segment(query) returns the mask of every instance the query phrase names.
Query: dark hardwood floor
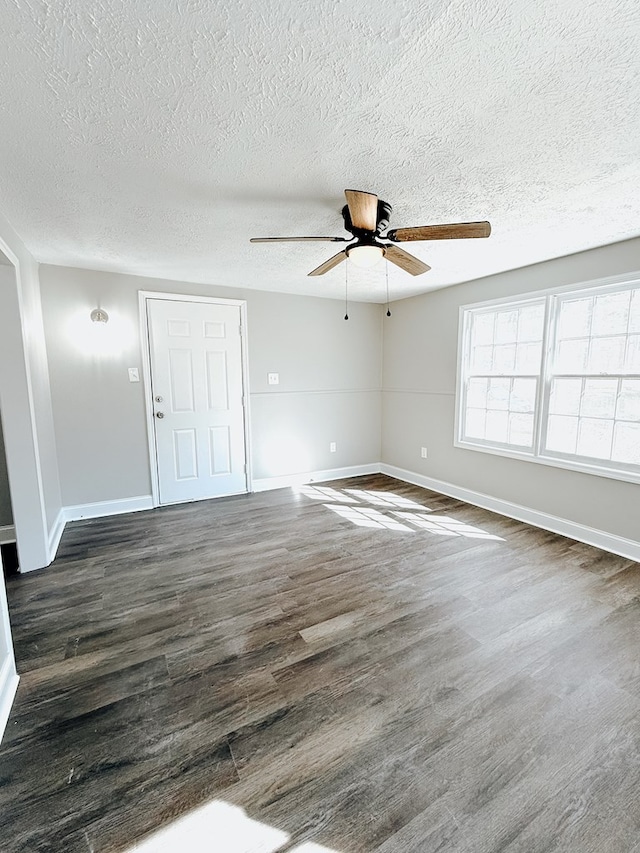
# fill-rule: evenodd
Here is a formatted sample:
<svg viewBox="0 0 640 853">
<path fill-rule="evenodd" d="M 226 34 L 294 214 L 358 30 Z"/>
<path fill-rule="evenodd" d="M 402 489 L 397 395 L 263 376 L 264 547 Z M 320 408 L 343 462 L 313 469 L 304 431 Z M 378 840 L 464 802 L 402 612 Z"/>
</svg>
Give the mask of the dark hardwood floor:
<svg viewBox="0 0 640 853">
<path fill-rule="evenodd" d="M 21 685 L 0 751 L 0 852 L 123 851 L 160 826 L 212 801 L 242 808 L 249 819 L 286 834 L 283 852 L 309 841 L 337 853 L 498 853 L 633 853 L 640 846 L 640 565 L 387 477 L 377 476 L 308 487 L 185 505 L 67 525 L 55 565 L 41 572 L 8 579 L 8 595 Z M 207 851 L 249 850 L 214 825 Z M 175 844 L 161 849 L 194 850 L 193 845 Z"/>
</svg>

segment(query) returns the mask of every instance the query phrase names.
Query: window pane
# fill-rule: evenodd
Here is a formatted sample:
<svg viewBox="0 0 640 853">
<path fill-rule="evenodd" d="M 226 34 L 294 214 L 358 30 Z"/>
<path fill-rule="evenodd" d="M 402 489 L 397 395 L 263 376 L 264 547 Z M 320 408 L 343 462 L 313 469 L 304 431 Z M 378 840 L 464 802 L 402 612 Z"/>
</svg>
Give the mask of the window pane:
<svg viewBox="0 0 640 853">
<path fill-rule="evenodd" d="M 511 413 L 509 416 L 509 443 L 528 448 L 532 446 L 533 440 L 534 419 L 532 414 L 523 414 Z"/>
<path fill-rule="evenodd" d="M 517 373 L 530 375 L 539 373 L 541 360 L 541 343 L 517 343 L 516 354 L 515 372 Z"/>
<path fill-rule="evenodd" d="M 629 464 L 640 464 L 640 424 L 620 423 L 616 423 L 614 433 L 612 459 L 621 462 Z"/>
<path fill-rule="evenodd" d="M 588 348 L 588 339 L 573 340 L 561 341 L 559 345 L 556 367 L 556 372 L 561 373 L 583 373 L 586 367 Z"/>
<path fill-rule="evenodd" d="M 492 378 L 489 382 L 488 396 L 487 401 L 487 408 L 494 409 L 502 409 L 507 410 L 509 407 L 510 379 Z"/>
<path fill-rule="evenodd" d="M 589 335 L 590 331 L 591 318 L 593 303 L 593 298 L 562 301 L 561 304 L 558 333 L 558 339 L 585 337 Z"/>
<path fill-rule="evenodd" d="M 487 412 L 486 425 L 486 439 L 492 441 L 504 444 L 508 443 L 508 418 L 509 416 L 507 411 L 497 411 L 491 410 Z"/>
<path fill-rule="evenodd" d="M 608 420 L 582 418 L 579 424 L 578 431 L 577 454 L 585 456 L 606 459 L 610 458 L 613 430 L 613 422 Z"/>
<path fill-rule="evenodd" d="M 523 379 L 515 378 L 512 383 L 511 393 L 509 407 L 512 412 L 533 412 L 535 408 L 536 395 L 537 389 L 537 380 L 533 379 Z"/>
<path fill-rule="evenodd" d="M 471 368 L 472 372 L 479 373 L 487 373 L 491 372 L 493 360 L 493 346 L 479 346 L 473 350 Z"/>
<path fill-rule="evenodd" d="M 613 418 L 615 411 L 618 383 L 618 379 L 586 379 L 585 383 L 580 412 L 582 416 L 605 418 Z"/>
<path fill-rule="evenodd" d="M 485 378 L 471 378 L 468 383 L 466 402 L 468 407 L 481 408 L 486 408 L 487 404 L 487 396 L 488 380 Z"/>
<path fill-rule="evenodd" d="M 516 347 L 512 344 L 497 345 L 494 349 L 493 371 L 499 373 L 513 373 L 515 366 L 515 361 Z"/>
<path fill-rule="evenodd" d="M 485 426 L 486 412 L 481 409 L 470 409 L 466 411 L 465 426 L 465 436 L 469 438 L 474 438 L 483 439 L 485 435 Z"/>
<path fill-rule="evenodd" d="M 544 310 L 544 304 L 522 306 L 519 311 L 518 326 L 518 336 L 517 338 L 519 342 L 532 341 L 541 341 L 543 332 Z"/>
<path fill-rule="evenodd" d="M 474 313 L 471 325 L 471 340 L 469 373 L 478 375 L 487 374 L 503 375 L 516 373 L 525 374 L 538 374 L 540 367 L 544 314 L 544 301 L 536 304 L 487 312 Z"/>
<path fill-rule="evenodd" d="M 621 389 L 617 404 L 616 418 L 624 420 L 635 420 L 640 421 L 640 380 L 622 380 L 621 385 Z"/>
<path fill-rule="evenodd" d="M 551 415 L 548 420 L 548 427 L 546 443 L 547 449 L 558 452 L 575 454 L 577 441 L 578 417 L 571 417 L 555 415 Z"/>
<path fill-rule="evenodd" d="M 625 369 L 629 372 L 640 374 L 640 335 L 633 335 L 628 337 L 627 342 L 627 350 L 625 362 Z"/>
<path fill-rule="evenodd" d="M 506 343 L 515 342 L 517 338 L 518 320 L 518 311 L 514 310 L 497 312 L 495 330 L 495 343 Z"/>
<path fill-rule="evenodd" d="M 579 414 L 583 380 L 579 378 L 575 379 L 564 379 L 560 378 L 553 380 L 552 385 L 550 403 L 550 412 L 554 414 L 577 415 Z"/>
<path fill-rule="evenodd" d="M 627 329 L 630 294 L 629 290 L 624 292 L 596 296 L 595 301 L 591 334 L 595 335 L 626 334 Z"/>
<path fill-rule="evenodd" d="M 619 336 L 617 337 L 605 337 L 592 339 L 588 363 L 588 368 L 590 372 L 601 372 L 614 373 L 621 372 L 624 368 L 625 337 Z"/>
<path fill-rule="evenodd" d="M 474 316 L 473 323 L 472 346 L 491 344 L 493 342 L 495 313 L 479 313 Z"/>
</svg>

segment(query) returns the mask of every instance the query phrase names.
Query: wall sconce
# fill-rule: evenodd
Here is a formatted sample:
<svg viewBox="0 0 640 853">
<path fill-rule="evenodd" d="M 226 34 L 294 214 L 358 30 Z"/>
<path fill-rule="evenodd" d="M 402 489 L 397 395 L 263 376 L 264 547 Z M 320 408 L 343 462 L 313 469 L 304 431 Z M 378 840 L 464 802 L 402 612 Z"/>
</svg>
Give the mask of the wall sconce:
<svg viewBox="0 0 640 853">
<path fill-rule="evenodd" d="M 99 306 L 91 308 L 97 303 L 92 298 L 91 302 L 78 305 L 76 310 L 70 313 L 66 326 L 68 341 L 72 348 L 84 356 L 103 360 L 117 358 L 124 352 L 135 346 L 137 339 L 133 321 L 116 305 L 110 305 L 108 311 Z"/>
<path fill-rule="evenodd" d="M 106 324 L 109 320 L 109 316 L 107 312 L 103 309 L 99 308 L 92 309 L 90 316 L 91 320 L 95 323 L 102 323 Z"/>
</svg>

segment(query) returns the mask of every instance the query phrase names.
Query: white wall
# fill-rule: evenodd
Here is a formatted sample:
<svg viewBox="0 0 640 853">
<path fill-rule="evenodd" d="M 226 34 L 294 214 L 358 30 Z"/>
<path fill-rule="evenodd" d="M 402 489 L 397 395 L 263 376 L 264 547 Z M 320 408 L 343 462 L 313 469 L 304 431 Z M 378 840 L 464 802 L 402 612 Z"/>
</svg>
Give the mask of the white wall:
<svg viewBox="0 0 640 853">
<path fill-rule="evenodd" d="M 0 216 L 0 249 L 12 264 L 0 266 L 0 408 L 2 415 L 7 464 L 21 570 L 27 571 L 47 565 L 51 558 L 51 543 L 61 506 L 49 386 L 48 368 L 43 334 L 37 265 L 9 224 Z"/>
<path fill-rule="evenodd" d="M 258 480 L 293 474 L 380 462 L 381 306 L 358 303 L 350 308 L 350 321 L 343 321 L 344 306 L 337 301 L 154 279 L 126 275 L 43 265 L 39 270 L 63 505 L 67 506 L 149 495 L 151 489 L 142 383 L 128 383 L 127 367 L 142 367 L 138 312 L 138 290 L 144 290 L 247 299 L 253 475 Z M 92 353 L 84 336 L 90 311 L 99 304 L 110 313 L 109 333 L 120 333 L 120 348 L 110 355 Z M 279 372 L 280 385 L 267 385 L 267 372 Z M 329 442 L 337 442 L 337 453 L 329 453 Z"/>
<path fill-rule="evenodd" d="M 640 485 L 453 447 L 459 305 L 587 281 L 640 270 L 640 238 L 482 279 L 393 304 L 393 322 L 384 325 L 383 438 L 382 458 L 384 463 L 507 501 L 637 542 L 640 538 Z M 428 446 L 428 459 L 420 459 L 420 446 Z"/>
</svg>

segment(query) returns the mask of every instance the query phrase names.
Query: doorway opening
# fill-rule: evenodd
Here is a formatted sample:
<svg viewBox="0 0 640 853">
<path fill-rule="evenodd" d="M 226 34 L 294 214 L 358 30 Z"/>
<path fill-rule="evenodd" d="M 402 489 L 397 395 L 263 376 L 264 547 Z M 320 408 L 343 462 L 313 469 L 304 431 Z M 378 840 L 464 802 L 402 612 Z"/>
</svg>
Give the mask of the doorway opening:
<svg viewBox="0 0 640 853">
<path fill-rule="evenodd" d="M 9 483 L 2 425 L 2 413 L 0 410 L 0 553 L 5 576 L 19 572 L 15 529 L 11 504 L 10 488 Z"/>
<path fill-rule="evenodd" d="M 2 412 L 0 408 L 0 553 L 5 574 L 13 573 L 18 571 L 18 563 L 16 541 L 16 535 L 11 500 L 10 488 L 2 422 Z M 5 268 L 10 267 L 13 274 L 13 265 L 7 256 L 0 249 L 0 265 Z"/>
<path fill-rule="evenodd" d="M 15 662 L 5 585 L 5 573 L 18 572 L 18 564 L 16 544 L 16 530 L 11 501 L 7 461 L 2 423 L 0 418 L 0 636 L 0 741 L 4 732 L 17 688 L 18 680 Z M 15 266 L 7 256 L 0 250 L 0 287 L 8 287 L 15 284 Z M 5 305 L 5 317 L 9 316 Z"/>
</svg>

